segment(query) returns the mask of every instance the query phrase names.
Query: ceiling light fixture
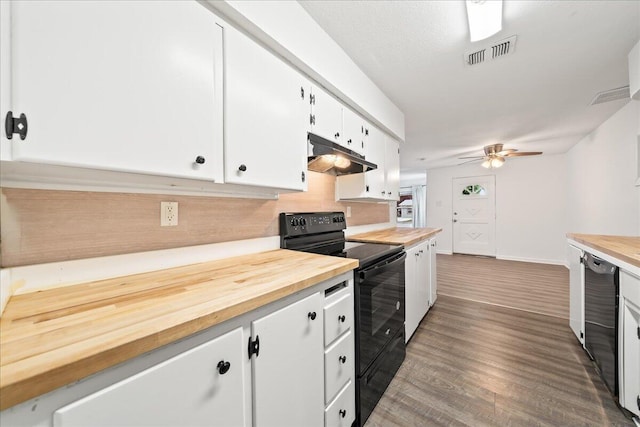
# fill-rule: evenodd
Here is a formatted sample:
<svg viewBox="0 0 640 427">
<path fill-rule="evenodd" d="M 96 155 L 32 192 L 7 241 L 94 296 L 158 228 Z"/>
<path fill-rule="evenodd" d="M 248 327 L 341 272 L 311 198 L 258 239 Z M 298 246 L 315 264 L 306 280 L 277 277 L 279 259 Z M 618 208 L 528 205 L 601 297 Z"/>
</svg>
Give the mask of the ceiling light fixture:
<svg viewBox="0 0 640 427">
<path fill-rule="evenodd" d="M 501 167 L 504 164 L 505 160 L 502 156 L 500 156 L 493 155 L 486 158 L 482 164 L 483 167 L 488 169 Z"/>
<path fill-rule="evenodd" d="M 466 0 L 466 7 L 470 33 L 470 41 L 473 42 L 485 39 L 499 32 L 502 28 L 502 0 Z"/>
</svg>

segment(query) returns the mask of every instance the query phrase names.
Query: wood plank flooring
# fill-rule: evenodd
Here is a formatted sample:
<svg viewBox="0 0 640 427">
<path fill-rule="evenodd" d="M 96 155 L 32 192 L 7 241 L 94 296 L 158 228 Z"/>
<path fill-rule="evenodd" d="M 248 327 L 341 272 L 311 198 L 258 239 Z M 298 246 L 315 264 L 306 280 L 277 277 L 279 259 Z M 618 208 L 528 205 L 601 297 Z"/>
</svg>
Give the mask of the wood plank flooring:
<svg viewBox="0 0 640 427">
<path fill-rule="evenodd" d="M 439 294 L 438 299 L 408 344 L 405 361 L 367 422 L 366 427 L 417 426 L 634 426 L 633 422 L 625 417 L 615 405 L 589 359 L 570 330 L 566 319 Z M 458 269 L 454 263 L 442 263 L 438 258 L 438 280 L 450 274 L 449 268 Z M 474 286 L 473 273 L 469 273 L 469 286 Z M 535 294 L 536 284 L 530 284 L 530 293 Z M 499 286 L 493 291 L 500 295 Z"/>
<path fill-rule="evenodd" d="M 437 255 L 438 275 L 438 294 L 509 307 L 567 319 L 569 318 L 569 270 L 563 266 L 502 260 L 492 258 L 455 254 L 455 255 Z"/>
</svg>

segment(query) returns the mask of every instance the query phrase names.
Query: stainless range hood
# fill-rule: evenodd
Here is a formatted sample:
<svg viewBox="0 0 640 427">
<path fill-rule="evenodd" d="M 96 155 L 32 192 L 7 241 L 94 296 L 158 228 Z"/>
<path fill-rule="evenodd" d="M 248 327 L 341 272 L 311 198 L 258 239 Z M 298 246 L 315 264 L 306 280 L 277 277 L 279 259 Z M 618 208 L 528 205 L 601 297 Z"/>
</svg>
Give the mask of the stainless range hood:
<svg viewBox="0 0 640 427">
<path fill-rule="evenodd" d="M 336 175 L 342 175 L 358 173 L 362 173 L 371 170 L 377 169 L 377 165 L 365 160 L 364 156 L 341 146 L 333 142 L 312 133 L 308 133 L 308 170 Z"/>
</svg>

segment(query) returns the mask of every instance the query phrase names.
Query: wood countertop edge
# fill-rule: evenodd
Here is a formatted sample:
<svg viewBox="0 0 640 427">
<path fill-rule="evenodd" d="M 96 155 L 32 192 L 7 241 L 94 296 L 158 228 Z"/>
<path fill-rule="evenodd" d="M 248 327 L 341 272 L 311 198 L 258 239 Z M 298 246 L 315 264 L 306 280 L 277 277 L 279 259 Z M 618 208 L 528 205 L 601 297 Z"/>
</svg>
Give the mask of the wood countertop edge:
<svg viewBox="0 0 640 427">
<path fill-rule="evenodd" d="M 576 233 L 566 233 L 567 238 L 604 253 L 612 257 L 630 264 L 640 269 L 640 261 L 624 253 L 602 244 L 598 243 L 597 239 L 608 238 L 625 237 L 623 236 L 588 235 Z"/>
<path fill-rule="evenodd" d="M 392 228 L 384 229 L 366 233 L 361 233 L 347 237 L 348 242 L 349 241 L 368 243 L 379 243 L 411 246 L 423 240 L 425 240 L 433 236 L 442 231 L 442 228 L 435 228 L 423 233 L 419 236 L 408 239 L 404 236 L 400 235 L 396 237 L 382 238 L 384 239 L 367 237 L 368 234 L 388 232 L 389 233 L 398 232 L 403 233 L 398 230 L 410 230 L 405 233 L 415 232 L 415 229 L 394 227 L 396 228 Z"/>
<path fill-rule="evenodd" d="M 1 365 L 0 380 L 0 411 L 33 398 L 67 385 L 161 347 L 262 307 L 356 268 L 359 261 L 341 258 L 343 264 L 248 299 L 239 303 L 198 316 L 192 319 L 171 324 L 150 333 L 140 333 L 112 339 L 111 343 L 101 350 L 94 345 L 92 352 L 83 347 L 87 340 L 77 344 L 79 356 L 67 363 L 61 360 L 47 360 L 46 370 L 39 358 L 48 358 L 46 353 L 5 365 Z M 143 330 L 140 324 L 129 326 L 133 329 Z M 163 323 L 158 319 L 150 319 L 146 322 Z M 178 313 L 172 313 L 164 317 L 173 317 Z M 102 340 L 104 335 L 92 338 Z"/>
</svg>

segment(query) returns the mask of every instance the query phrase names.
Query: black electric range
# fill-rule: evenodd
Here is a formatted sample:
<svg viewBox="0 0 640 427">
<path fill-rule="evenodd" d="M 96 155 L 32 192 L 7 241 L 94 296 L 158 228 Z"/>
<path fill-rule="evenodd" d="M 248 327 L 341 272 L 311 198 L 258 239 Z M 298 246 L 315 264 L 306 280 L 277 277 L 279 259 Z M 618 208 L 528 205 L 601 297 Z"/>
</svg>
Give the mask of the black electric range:
<svg viewBox="0 0 640 427">
<path fill-rule="evenodd" d="M 360 265 L 354 272 L 354 304 L 356 371 L 356 425 L 362 426 L 371 413 L 404 359 L 405 355 L 404 325 L 405 317 L 405 273 L 404 264 L 406 256 L 404 246 L 372 243 L 347 242 L 344 233 L 346 222 L 343 212 L 309 212 L 305 213 L 281 213 L 279 217 L 281 248 L 358 259 Z"/>
</svg>

